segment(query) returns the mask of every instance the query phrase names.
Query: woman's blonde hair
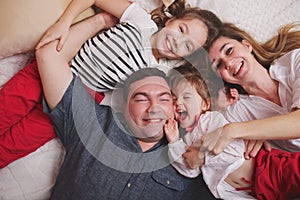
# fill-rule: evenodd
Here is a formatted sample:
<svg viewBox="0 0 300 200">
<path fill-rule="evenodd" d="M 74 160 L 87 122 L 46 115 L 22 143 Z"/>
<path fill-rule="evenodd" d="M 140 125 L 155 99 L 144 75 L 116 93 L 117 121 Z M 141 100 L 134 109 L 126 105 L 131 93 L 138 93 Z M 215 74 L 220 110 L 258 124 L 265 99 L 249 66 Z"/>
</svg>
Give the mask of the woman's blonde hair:
<svg viewBox="0 0 300 200">
<path fill-rule="evenodd" d="M 245 39 L 252 45 L 253 49 L 253 54 L 257 61 L 261 64 L 266 68 L 269 68 L 270 64 L 276 59 L 280 57 L 290 51 L 295 49 L 300 48 L 300 31 L 295 30 L 300 24 L 288 24 L 279 29 L 278 34 L 266 42 L 264 43 L 260 43 L 257 41 L 246 32 L 242 30 L 233 24 L 231 23 L 224 23 L 222 28 L 219 32 L 219 36 L 218 37 L 222 36 L 240 41 L 240 42 Z M 208 43 L 209 47 L 213 42 L 209 44 Z"/>
</svg>

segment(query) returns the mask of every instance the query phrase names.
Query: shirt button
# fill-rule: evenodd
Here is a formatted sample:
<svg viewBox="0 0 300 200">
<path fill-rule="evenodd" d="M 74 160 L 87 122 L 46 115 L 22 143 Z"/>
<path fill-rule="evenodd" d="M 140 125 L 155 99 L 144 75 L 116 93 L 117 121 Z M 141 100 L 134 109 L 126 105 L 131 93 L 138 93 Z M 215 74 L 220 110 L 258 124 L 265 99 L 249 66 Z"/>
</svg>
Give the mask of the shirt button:
<svg viewBox="0 0 300 200">
<path fill-rule="evenodd" d="M 167 179 L 166 184 L 169 185 L 170 183 L 169 179 L 168 181 Z"/>
<path fill-rule="evenodd" d="M 129 189 L 131 187 L 131 183 L 128 183 L 127 186 Z"/>
</svg>

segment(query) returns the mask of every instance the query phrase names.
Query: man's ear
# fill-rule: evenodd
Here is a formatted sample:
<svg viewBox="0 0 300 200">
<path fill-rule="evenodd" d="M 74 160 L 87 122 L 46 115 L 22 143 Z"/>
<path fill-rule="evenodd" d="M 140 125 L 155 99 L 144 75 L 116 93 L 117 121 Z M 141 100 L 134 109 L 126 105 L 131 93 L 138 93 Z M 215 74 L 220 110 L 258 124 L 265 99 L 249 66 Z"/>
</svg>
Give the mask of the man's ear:
<svg viewBox="0 0 300 200">
<path fill-rule="evenodd" d="M 242 42 L 242 44 L 250 50 L 251 53 L 253 49 L 253 48 L 249 41 L 245 39 L 243 39 Z"/>
</svg>

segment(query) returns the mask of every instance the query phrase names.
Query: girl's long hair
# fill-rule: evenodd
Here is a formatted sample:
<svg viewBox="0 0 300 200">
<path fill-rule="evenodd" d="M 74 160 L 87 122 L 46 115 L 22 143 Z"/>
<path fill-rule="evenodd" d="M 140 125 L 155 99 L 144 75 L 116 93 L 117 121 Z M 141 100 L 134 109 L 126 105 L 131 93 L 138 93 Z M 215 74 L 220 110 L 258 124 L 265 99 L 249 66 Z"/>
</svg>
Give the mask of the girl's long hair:
<svg viewBox="0 0 300 200">
<path fill-rule="evenodd" d="M 206 42 L 203 47 L 205 47 L 212 42 L 219 33 L 219 29 L 221 28 L 223 24 L 221 20 L 212 12 L 207 10 L 201 9 L 198 7 L 190 7 L 185 0 L 175 0 L 167 9 L 163 4 L 162 6 L 155 9 L 151 12 L 152 20 L 156 23 L 159 28 L 159 29 L 163 28 L 168 20 L 172 18 L 179 19 L 198 19 L 201 21 L 207 26 L 208 30 L 208 34 Z"/>
</svg>

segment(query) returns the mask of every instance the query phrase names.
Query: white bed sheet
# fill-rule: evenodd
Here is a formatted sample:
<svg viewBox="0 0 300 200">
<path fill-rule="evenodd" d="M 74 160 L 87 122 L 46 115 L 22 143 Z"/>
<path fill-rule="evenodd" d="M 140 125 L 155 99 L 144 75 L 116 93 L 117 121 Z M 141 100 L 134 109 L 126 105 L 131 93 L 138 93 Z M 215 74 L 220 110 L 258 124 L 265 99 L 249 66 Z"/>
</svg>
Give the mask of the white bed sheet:
<svg viewBox="0 0 300 200">
<path fill-rule="evenodd" d="M 0 200 L 45 200 L 49 199 L 51 190 L 55 182 L 56 177 L 64 157 L 65 151 L 59 139 L 54 138 L 29 155 L 15 161 L 4 168 L 0 169 Z M 29 63 L 33 56 L 32 52 L 19 54 L 0 60 L 0 88 L 15 74 L 21 69 Z"/>
<path fill-rule="evenodd" d="M 32 200 L 39 200 L 48 199 L 58 171 L 64 156 L 64 149 L 58 139 L 53 139 L 33 153 L 12 163 L 6 167 L 0 170 L 0 200 L 21 200 L 25 199 Z M 299 10 L 300 4 L 300 0 L 263 0 L 209 0 L 188 0 L 192 6 L 200 6 L 201 8 L 211 10 L 224 21 L 232 22 L 247 31 L 259 41 L 264 42 L 276 33 L 279 27 L 287 23 L 294 22 L 300 23 L 300 14 Z M 24 53 L 0 60 L 0 87 L 12 76 L 19 70 L 26 65 L 33 53 Z M 161 0 L 135 0 L 149 11 L 161 4 Z"/>
</svg>

